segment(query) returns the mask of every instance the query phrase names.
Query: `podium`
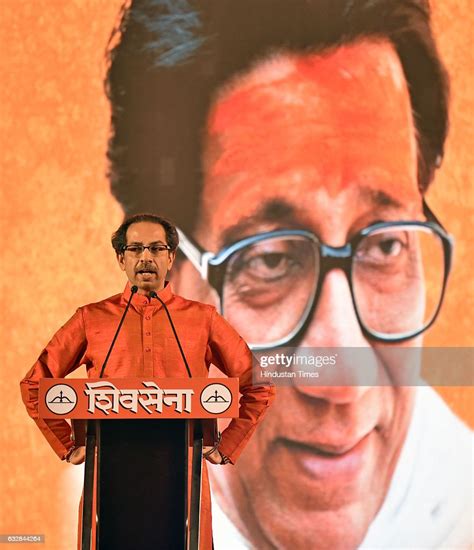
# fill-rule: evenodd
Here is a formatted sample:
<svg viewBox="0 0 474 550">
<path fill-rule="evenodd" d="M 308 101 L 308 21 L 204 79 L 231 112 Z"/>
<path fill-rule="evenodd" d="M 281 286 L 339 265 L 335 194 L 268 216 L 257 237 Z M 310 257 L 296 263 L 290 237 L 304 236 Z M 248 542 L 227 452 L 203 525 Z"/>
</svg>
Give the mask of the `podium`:
<svg viewBox="0 0 474 550">
<path fill-rule="evenodd" d="M 124 550 L 128 549 L 199 550 L 200 516 L 203 447 L 217 443 L 217 419 L 238 417 L 238 379 L 224 378 L 207 378 L 121 379 L 103 378 L 99 379 L 44 379 L 40 380 L 39 413 L 42 418 L 71 418 L 76 447 L 86 444 L 82 517 L 81 550 Z"/>
</svg>

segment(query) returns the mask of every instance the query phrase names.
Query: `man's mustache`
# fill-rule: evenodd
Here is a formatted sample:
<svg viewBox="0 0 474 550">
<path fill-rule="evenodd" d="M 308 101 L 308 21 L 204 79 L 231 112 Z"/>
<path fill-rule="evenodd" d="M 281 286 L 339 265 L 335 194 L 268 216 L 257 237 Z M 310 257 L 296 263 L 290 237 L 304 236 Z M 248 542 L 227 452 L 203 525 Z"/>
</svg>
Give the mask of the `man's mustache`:
<svg viewBox="0 0 474 550">
<path fill-rule="evenodd" d="M 145 272 L 150 272 L 157 273 L 157 270 L 155 265 L 151 263 L 143 263 L 139 265 L 138 265 L 135 270 L 136 273 Z"/>
</svg>

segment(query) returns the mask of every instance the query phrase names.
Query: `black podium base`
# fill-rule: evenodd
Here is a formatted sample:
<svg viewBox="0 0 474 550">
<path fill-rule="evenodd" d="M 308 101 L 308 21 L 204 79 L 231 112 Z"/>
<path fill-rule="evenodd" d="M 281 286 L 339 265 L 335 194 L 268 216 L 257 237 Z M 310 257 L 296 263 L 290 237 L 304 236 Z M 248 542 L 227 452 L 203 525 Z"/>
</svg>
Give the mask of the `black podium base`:
<svg viewBox="0 0 474 550">
<path fill-rule="evenodd" d="M 99 519 L 97 541 L 97 550 L 184 550 L 186 542 L 185 528 L 187 499 L 186 495 L 187 467 L 187 426 L 184 420 L 118 420 L 100 421 L 98 437 L 98 493 L 97 514 Z"/>
</svg>

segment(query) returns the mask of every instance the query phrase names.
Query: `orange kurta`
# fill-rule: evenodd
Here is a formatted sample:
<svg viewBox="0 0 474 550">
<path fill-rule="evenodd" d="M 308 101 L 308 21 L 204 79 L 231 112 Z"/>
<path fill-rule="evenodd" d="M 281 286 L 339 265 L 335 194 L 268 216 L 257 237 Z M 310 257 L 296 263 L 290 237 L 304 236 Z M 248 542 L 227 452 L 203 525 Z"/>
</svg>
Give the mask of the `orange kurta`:
<svg viewBox="0 0 474 550">
<path fill-rule="evenodd" d="M 246 343 L 212 306 L 185 299 L 172 293 L 172 287 L 168 284 L 158 293 L 169 309 L 192 373 L 193 377 L 207 377 L 210 365 L 214 364 L 228 377 L 238 377 L 241 395 L 239 418 L 233 419 L 222 435 L 219 449 L 234 464 L 271 401 L 275 390 L 269 386 L 252 386 L 252 355 Z M 100 370 L 130 295 L 129 282 L 124 292 L 96 303 L 80 307 L 72 317 L 54 336 L 21 382 L 22 397 L 28 411 L 58 456 L 63 460 L 72 446 L 70 425 L 64 420 L 46 420 L 38 418 L 38 396 L 39 380 L 44 377 L 64 377 L 85 363 L 89 377 L 99 377 Z M 158 300 L 137 294 L 132 297 L 131 305 L 105 370 L 104 377 L 188 377 L 180 352 L 164 309 Z M 210 495 L 207 486 L 207 473 L 204 469 L 202 513 L 202 524 L 210 526 Z M 201 548 L 210 548 L 208 537 L 203 535 Z"/>
</svg>

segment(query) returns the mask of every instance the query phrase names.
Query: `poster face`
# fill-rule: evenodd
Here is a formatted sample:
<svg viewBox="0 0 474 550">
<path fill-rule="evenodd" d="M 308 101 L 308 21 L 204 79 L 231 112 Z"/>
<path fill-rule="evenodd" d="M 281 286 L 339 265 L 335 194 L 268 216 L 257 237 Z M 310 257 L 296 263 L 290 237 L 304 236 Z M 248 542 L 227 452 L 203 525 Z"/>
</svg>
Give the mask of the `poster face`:
<svg viewBox="0 0 474 550">
<path fill-rule="evenodd" d="M 4 374 L 2 378 L 2 506 L 0 534 L 45 535 L 47 548 L 72 548 L 75 544 L 82 469 L 59 462 L 23 409 L 18 384 L 56 330 L 82 305 L 122 291 L 125 281 L 108 240 L 125 216 L 144 211 L 168 216 L 179 226 L 182 248 L 169 279 L 176 294 L 214 305 L 251 345 L 278 396 L 235 466 L 211 468 L 216 548 L 337 548 L 469 545 L 472 494 L 470 433 L 461 422 L 473 427 L 472 388 L 466 378 L 446 378 L 446 365 L 467 364 L 472 346 L 472 185 L 472 56 L 467 52 L 473 18 L 467 2 L 434 0 L 429 24 L 423 19 L 424 1 L 405 8 L 363 8 L 363 2 L 309 2 L 229 3 L 92 1 L 82 4 L 6 0 L 2 5 L 2 144 L 3 324 Z M 401 373 L 393 349 L 413 358 L 423 347 L 453 350 L 416 364 L 428 385 L 396 383 Z M 337 367 L 323 385 L 309 375 L 330 372 L 333 359 Z M 450 100 L 445 103 L 444 66 L 450 79 Z M 442 65 L 429 49 L 432 31 Z M 289 363 L 313 357 L 302 371 Z M 299 371 L 303 381 L 278 374 Z"/>
</svg>

